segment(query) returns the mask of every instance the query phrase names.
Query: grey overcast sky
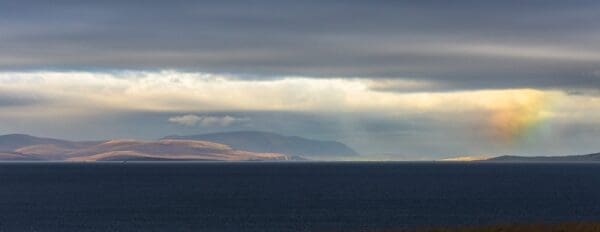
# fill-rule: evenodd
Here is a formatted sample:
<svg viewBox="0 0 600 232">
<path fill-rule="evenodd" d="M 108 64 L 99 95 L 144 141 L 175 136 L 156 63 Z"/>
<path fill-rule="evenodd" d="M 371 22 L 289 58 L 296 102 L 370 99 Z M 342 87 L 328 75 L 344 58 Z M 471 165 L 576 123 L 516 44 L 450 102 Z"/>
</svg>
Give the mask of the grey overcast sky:
<svg viewBox="0 0 600 232">
<path fill-rule="evenodd" d="M 261 130 L 344 142 L 371 159 L 433 159 L 458 156 L 483 156 L 500 154 L 551 155 L 599 152 L 600 116 L 600 1 L 592 1 L 298 1 L 22 1 L 0 1 L 0 133 L 24 133 L 73 139 L 97 139 L 115 137 L 154 139 L 170 134 L 187 134 L 235 130 Z"/>
</svg>

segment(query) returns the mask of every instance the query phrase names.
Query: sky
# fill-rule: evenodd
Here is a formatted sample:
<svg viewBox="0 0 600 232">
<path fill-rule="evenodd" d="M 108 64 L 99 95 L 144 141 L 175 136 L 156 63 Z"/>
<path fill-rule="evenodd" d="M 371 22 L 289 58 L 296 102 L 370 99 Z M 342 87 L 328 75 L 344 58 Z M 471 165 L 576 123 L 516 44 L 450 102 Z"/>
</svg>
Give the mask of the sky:
<svg viewBox="0 0 600 232">
<path fill-rule="evenodd" d="M 504 155 L 561 155 L 600 152 L 600 22 L 600 1 L 465 1 L 190 1 L 22 1 L 0 1 L 0 134 L 19 133 L 79 140 L 115 138 L 155 139 L 174 134 L 184 135 L 223 131 L 257 130 L 344 142 L 371 160 L 417 160 Z"/>
</svg>

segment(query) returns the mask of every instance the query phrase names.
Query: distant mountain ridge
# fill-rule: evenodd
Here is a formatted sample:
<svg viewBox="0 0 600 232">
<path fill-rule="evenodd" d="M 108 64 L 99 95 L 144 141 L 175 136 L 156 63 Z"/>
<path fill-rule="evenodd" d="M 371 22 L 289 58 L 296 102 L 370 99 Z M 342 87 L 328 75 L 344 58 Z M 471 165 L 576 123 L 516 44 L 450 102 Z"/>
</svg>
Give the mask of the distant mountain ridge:
<svg viewBox="0 0 600 232">
<path fill-rule="evenodd" d="M 295 136 L 286 136 L 270 132 L 254 131 L 236 131 L 234 132 L 225 132 L 183 136 L 173 135 L 175 136 L 168 136 L 162 139 L 174 139 L 199 140 L 215 142 L 229 145 L 233 148 L 243 150 L 255 152 L 271 152 L 310 158 L 346 157 L 359 155 L 356 151 L 344 144 L 336 141 L 324 141 L 311 139 Z"/>
<path fill-rule="evenodd" d="M 37 158 L 37 157 L 24 154 L 17 153 L 13 152 L 6 152 L 0 151 L 0 161 L 41 161 L 41 159 Z"/>
<path fill-rule="evenodd" d="M 45 144 L 52 144 L 67 148 L 75 148 L 92 144 L 99 143 L 97 142 L 76 142 L 58 139 L 39 137 L 23 134 L 8 134 L 6 135 L 0 135 L 0 151 L 12 151 L 21 148 L 29 146 Z"/>
<path fill-rule="evenodd" d="M 127 140 L 116 140 L 89 142 L 77 142 L 19 134 L 0 136 L 0 160 L 7 161 L 114 161 L 137 160 L 141 161 L 160 160 L 186 160 L 209 161 L 239 161 L 262 160 L 290 160 L 288 156 L 277 153 L 262 153 L 245 151 L 231 148 L 228 145 L 205 141 L 189 140 L 169 140 L 149 141 Z"/>
<path fill-rule="evenodd" d="M 500 156 L 484 160 L 484 162 L 600 162 L 600 153 L 592 153 L 594 154 L 581 155 L 559 156 L 536 156 L 532 157 L 520 156 Z"/>
</svg>

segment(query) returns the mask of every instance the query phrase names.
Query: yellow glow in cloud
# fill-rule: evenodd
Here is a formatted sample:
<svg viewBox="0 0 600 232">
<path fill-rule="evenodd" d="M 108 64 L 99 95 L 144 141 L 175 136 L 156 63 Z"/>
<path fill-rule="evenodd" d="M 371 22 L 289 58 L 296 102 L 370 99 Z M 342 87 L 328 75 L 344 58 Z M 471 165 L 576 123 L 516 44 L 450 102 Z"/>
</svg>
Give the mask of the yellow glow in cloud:
<svg viewBox="0 0 600 232">
<path fill-rule="evenodd" d="M 268 80 L 245 80 L 232 76 L 203 73 L 168 71 L 144 72 L 131 71 L 95 73 L 91 72 L 0 72 L 0 90 L 4 94 L 29 94 L 48 99 L 41 104 L 0 107 L 0 114 L 6 115 L 34 117 L 67 116 L 108 113 L 116 111 L 192 112 L 211 111 L 298 111 L 324 113 L 364 112 L 395 116 L 416 114 L 427 115 L 438 120 L 453 123 L 457 120 L 469 122 L 480 131 L 490 133 L 490 138 L 502 141 L 510 141 L 525 135 L 539 123 L 549 118 L 567 118 L 581 121 L 598 120 L 600 101 L 597 97 L 569 96 L 560 91 L 546 91 L 531 89 L 519 89 L 435 92 L 425 92 L 421 89 L 434 85 L 426 82 L 398 81 L 353 78 L 330 78 L 284 77 Z M 379 91 L 391 86 L 395 90 L 407 90 L 402 92 Z"/>
</svg>

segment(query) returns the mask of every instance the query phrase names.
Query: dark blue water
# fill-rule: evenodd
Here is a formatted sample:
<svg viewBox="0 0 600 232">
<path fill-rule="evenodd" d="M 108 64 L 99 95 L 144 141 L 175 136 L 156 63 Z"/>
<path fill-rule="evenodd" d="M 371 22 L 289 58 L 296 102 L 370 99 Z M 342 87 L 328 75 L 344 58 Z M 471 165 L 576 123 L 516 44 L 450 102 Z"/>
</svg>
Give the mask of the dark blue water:
<svg viewBox="0 0 600 232">
<path fill-rule="evenodd" d="M 191 163 L 152 164 L 147 163 L 107 164 L 53 164 L 14 163 L 0 165 L 0 231 L 274 231 L 359 231 L 372 228 L 409 228 L 440 225 L 467 225 L 515 222 L 551 222 L 600 220 L 600 165 L 590 164 L 460 164 L 438 163 Z"/>
</svg>

